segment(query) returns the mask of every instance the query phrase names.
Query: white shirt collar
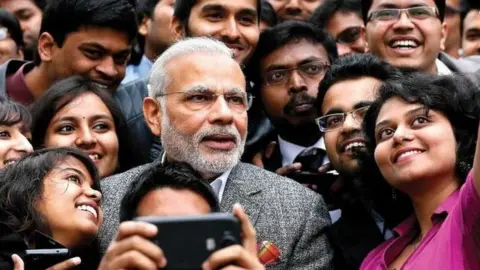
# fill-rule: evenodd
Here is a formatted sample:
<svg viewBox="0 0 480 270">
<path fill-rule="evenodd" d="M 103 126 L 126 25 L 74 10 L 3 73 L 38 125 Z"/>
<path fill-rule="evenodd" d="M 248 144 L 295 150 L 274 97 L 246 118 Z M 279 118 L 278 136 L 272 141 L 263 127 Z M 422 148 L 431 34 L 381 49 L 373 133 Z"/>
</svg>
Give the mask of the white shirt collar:
<svg viewBox="0 0 480 270">
<path fill-rule="evenodd" d="M 324 149 L 325 151 L 325 146 L 323 136 L 317 141 L 314 145 L 307 147 L 300 146 L 284 140 L 279 136 L 278 135 L 279 146 L 282 157 L 282 166 L 286 166 L 292 164 L 296 157 L 303 151 L 307 149 L 316 148 Z M 327 157 L 324 162 L 324 164 L 328 162 L 328 161 Z"/>
<path fill-rule="evenodd" d="M 222 184 L 219 191 L 218 197 L 218 201 L 221 202 L 226 185 L 228 179 L 231 172 L 233 168 L 231 168 L 226 171 L 213 181 L 209 184 L 211 185 L 214 182 L 218 180 L 219 180 L 223 183 Z M 161 157 L 161 162 L 163 165 L 166 160 L 166 153 L 164 152 Z"/>
<path fill-rule="evenodd" d="M 446 75 L 451 75 L 452 73 L 452 72 L 441 60 L 437 59 L 435 61 L 437 71 L 437 75 L 441 75 L 439 76 Z"/>
</svg>

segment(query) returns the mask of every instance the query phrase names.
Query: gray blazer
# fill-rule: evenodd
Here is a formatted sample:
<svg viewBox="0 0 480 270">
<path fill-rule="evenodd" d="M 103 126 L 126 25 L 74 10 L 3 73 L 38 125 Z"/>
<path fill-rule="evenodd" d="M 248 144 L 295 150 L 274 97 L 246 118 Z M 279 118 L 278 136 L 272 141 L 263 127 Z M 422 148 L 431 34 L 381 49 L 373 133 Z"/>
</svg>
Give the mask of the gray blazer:
<svg viewBox="0 0 480 270">
<path fill-rule="evenodd" d="M 275 244 L 281 252 L 280 261 L 267 267 L 267 269 L 331 269 L 333 253 L 325 232 L 330 223 L 330 218 L 322 197 L 299 184 L 291 180 L 249 164 L 240 163 L 231 171 L 226 185 L 221 204 L 222 211 L 231 211 L 234 203 L 239 202 L 245 209 L 255 227 L 257 234 L 257 242 L 269 241 Z M 104 222 L 99 234 L 100 243 L 103 251 L 107 248 L 109 243 L 115 236 L 119 223 L 119 208 L 121 200 L 131 182 L 150 165 L 144 165 L 121 174 L 102 180 Z"/>
</svg>

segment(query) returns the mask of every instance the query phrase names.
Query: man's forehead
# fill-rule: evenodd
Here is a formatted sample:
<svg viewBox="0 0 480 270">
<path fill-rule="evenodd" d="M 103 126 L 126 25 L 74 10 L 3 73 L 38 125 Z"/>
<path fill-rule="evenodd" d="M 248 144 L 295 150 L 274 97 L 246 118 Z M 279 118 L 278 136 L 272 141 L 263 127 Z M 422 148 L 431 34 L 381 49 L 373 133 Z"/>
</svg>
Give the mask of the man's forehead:
<svg viewBox="0 0 480 270">
<path fill-rule="evenodd" d="M 236 12 L 246 10 L 246 9 L 254 11 L 258 14 L 257 7 L 257 0 L 198 0 L 195 6 L 193 7 L 196 7 L 201 10 L 207 9 L 213 7 L 226 10 L 234 11 Z"/>
<path fill-rule="evenodd" d="M 9 9 L 10 10 L 16 11 L 22 9 L 29 9 L 37 7 L 33 1 L 34 0 L 0 0 L 0 7 L 5 8 L 5 7 Z"/>
<path fill-rule="evenodd" d="M 412 6 L 426 5 L 430 6 L 434 6 L 436 7 L 434 0 L 373 0 L 371 9 L 377 7 L 381 6 L 392 7 L 404 8 Z"/>
<path fill-rule="evenodd" d="M 328 54 L 323 44 L 303 39 L 299 41 L 292 41 L 273 51 L 269 54 L 261 61 L 261 65 L 264 69 L 274 65 L 285 66 L 302 64 L 302 62 L 316 61 L 318 60 L 326 62 L 329 62 Z M 292 53 L 292 50 L 295 50 L 295 53 Z"/>
</svg>

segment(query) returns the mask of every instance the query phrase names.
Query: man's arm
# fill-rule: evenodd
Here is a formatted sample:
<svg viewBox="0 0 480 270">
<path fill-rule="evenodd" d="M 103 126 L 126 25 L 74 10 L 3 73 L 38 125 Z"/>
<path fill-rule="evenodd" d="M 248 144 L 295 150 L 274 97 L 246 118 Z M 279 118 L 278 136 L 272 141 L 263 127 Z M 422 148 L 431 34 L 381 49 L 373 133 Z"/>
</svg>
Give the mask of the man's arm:
<svg viewBox="0 0 480 270">
<path fill-rule="evenodd" d="M 289 259 L 286 269 L 296 269 L 300 270 L 307 269 L 333 269 L 332 261 L 333 259 L 333 250 L 327 238 L 326 232 L 327 227 L 331 225 L 330 218 L 325 203 L 320 195 L 314 193 L 309 190 L 305 189 L 305 213 L 306 217 L 304 226 L 302 226 L 303 231 L 300 239 L 295 247 L 292 255 L 293 257 Z"/>
</svg>

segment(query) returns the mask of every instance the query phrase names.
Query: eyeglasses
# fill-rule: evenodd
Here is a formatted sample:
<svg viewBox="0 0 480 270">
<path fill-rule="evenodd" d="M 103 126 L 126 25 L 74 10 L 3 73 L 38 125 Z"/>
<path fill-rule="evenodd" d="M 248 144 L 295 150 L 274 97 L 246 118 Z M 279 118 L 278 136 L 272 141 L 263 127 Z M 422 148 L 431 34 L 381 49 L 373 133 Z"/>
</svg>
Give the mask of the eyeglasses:
<svg viewBox="0 0 480 270">
<path fill-rule="evenodd" d="M 342 127 L 348 114 L 351 114 L 353 119 L 359 124 L 362 124 L 365 115 L 369 108 L 369 106 L 365 106 L 360 108 L 359 108 L 349 112 L 343 113 L 334 113 L 325 115 L 316 119 L 316 122 L 319 127 L 321 132 L 326 132 L 338 129 Z"/>
<path fill-rule="evenodd" d="M 358 40 L 361 34 L 362 29 L 361 26 L 356 26 L 354 27 L 350 27 L 346 29 L 339 34 L 338 35 L 335 42 L 345 44 L 350 44 Z"/>
<path fill-rule="evenodd" d="M 195 111 L 206 110 L 210 108 L 216 101 L 219 96 L 223 96 L 228 105 L 229 108 L 233 111 L 241 113 L 247 111 L 251 106 L 253 101 L 253 97 L 250 93 L 233 91 L 221 94 L 218 94 L 212 91 L 203 89 L 197 89 L 199 90 L 180 92 L 175 92 L 167 93 L 159 95 L 160 97 L 169 95 L 174 94 L 178 94 L 182 95 L 182 103 L 190 110 Z"/>
<path fill-rule="evenodd" d="M 419 20 L 423 20 L 434 17 L 438 17 L 438 11 L 435 7 L 423 6 L 417 6 L 419 7 L 414 7 L 403 9 L 383 9 L 374 11 L 368 16 L 368 21 L 394 21 L 398 20 L 403 12 L 405 12 L 409 19 Z"/>
<path fill-rule="evenodd" d="M 277 85 L 282 85 L 286 83 L 291 77 L 293 71 L 298 70 L 299 74 L 303 79 L 312 78 L 318 78 L 324 75 L 329 68 L 329 64 L 319 61 L 314 61 L 312 62 L 304 63 L 294 68 L 286 69 L 276 69 L 267 71 L 263 77 L 266 84 L 270 86 Z"/>
</svg>

